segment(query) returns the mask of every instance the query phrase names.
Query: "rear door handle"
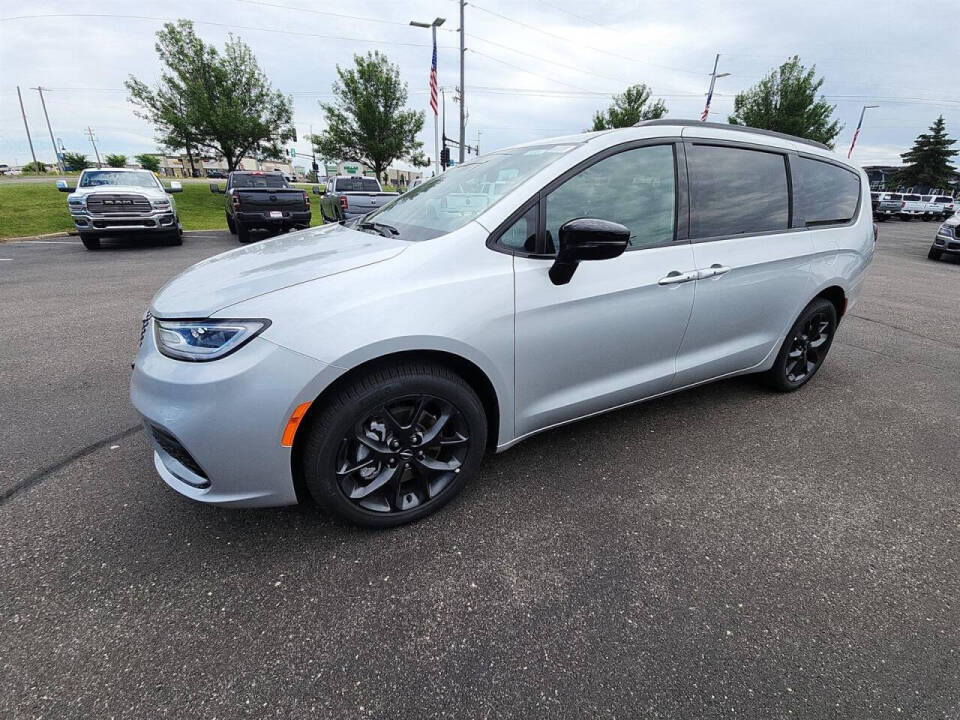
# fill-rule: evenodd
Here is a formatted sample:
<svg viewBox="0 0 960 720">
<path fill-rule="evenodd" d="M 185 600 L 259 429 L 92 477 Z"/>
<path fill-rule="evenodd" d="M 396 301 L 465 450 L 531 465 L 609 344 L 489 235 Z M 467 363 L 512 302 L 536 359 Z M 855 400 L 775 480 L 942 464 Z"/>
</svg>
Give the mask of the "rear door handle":
<svg viewBox="0 0 960 720">
<path fill-rule="evenodd" d="M 673 270 L 669 274 L 658 281 L 658 285 L 670 285 L 688 282 L 698 279 L 698 275 L 697 271 L 692 271 L 683 273 Z"/>
<path fill-rule="evenodd" d="M 704 279 L 725 274 L 729 272 L 731 268 L 729 267 L 718 264 L 714 264 L 709 268 L 697 271 L 697 279 Z"/>
</svg>

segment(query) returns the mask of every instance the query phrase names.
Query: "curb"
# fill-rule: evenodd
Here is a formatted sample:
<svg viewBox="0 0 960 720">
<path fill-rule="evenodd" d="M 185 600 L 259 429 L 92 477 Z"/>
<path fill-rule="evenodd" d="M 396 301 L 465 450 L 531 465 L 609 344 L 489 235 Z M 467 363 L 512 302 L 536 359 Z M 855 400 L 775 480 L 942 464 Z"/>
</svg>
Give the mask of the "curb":
<svg viewBox="0 0 960 720">
<path fill-rule="evenodd" d="M 79 233 L 75 231 L 65 231 L 31 236 L 8 237 L 0 238 L 0 244 L 7 242 L 21 242 L 35 240 L 55 238 L 78 237 Z M 226 227 L 222 228 L 214 228 L 202 230 L 184 230 L 184 235 L 208 233 L 222 231 L 227 231 Z"/>
<path fill-rule="evenodd" d="M 0 238 L 0 243 L 15 241 L 25 241 L 49 238 L 76 236 L 77 232 L 71 232 L 61 231 L 63 232 L 58 232 L 32 236 L 8 237 Z"/>
</svg>

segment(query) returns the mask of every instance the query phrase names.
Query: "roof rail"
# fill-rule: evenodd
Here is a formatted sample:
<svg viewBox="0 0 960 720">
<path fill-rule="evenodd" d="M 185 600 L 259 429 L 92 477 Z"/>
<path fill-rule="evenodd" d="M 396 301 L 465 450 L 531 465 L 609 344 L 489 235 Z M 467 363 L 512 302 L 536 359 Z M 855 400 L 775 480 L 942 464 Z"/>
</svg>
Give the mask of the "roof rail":
<svg viewBox="0 0 960 720">
<path fill-rule="evenodd" d="M 661 118 L 660 119 L 641 121 L 635 124 L 634 127 L 640 127 L 664 125 L 689 126 L 736 131 L 740 132 L 766 135 L 809 145 L 822 149 L 831 150 L 826 144 L 792 135 L 769 130 L 754 128 L 746 126 L 723 123 L 703 122 L 698 120 Z"/>
</svg>

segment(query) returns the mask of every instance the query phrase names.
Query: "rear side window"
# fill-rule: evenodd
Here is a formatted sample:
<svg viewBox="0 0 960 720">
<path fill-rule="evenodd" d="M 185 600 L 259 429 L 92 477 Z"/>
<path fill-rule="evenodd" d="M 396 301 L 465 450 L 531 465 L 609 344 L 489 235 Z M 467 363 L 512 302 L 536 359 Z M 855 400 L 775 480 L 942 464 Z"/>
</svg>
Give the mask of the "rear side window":
<svg viewBox="0 0 960 720">
<path fill-rule="evenodd" d="M 940 196 L 936 197 L 936 202 L 941 203 L 949 203 L 953 202 L 953 199 L 947 196 Z"/>
<path fill-rule="evenodd" d="M 922 196 L 921 199 L 924 202 L 930 202 L 933 200 L 933 196 Z"/>
<path fill-rule="evenodd" d="M 854 218 L 860 195 L 860 177 L 854 173 L 833 164 L 804 157 L 798 157 L 791 160 L 791 167 L 793 172 L 796 208 L 799 217 L 809 226 L 847 222 Z"/>
<path fill-rule="evenodd" d="M 376 179 L 359 177 L 352 178 L 338 178 L 335 182 L 337 192 L 376 192 L 380 191 L 380 187 Z"/>
<path fill-rule="evenodd" d="M 909 201 L 913 202 L 920 201 L 920 198 L 921 199 L 919 195 L 908 194 L 903 196 L 903 200 L 905 201 Z"/>
<path fill-rule="evenodd" d="M 726 146 L 692 145 L 687 153 L 691 190 L 691 237 L 698 238 L 759 233 L 788 229 L 789 224 L 789 201 L 785 157 L 781 154 Z"/>
</svg>

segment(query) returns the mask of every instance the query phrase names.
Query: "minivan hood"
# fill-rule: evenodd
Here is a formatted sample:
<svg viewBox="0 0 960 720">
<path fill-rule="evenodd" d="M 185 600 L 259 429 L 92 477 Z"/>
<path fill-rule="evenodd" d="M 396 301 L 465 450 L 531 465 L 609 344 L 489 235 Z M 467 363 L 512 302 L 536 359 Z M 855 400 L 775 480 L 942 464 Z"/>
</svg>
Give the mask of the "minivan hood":
<svg viewBox="0 0 960 720">
<path fill-rule="evenodd" d="M 408 246 L 406 242 L 354 230 L 335 224 L 300 231 L 252 244 L 211 257 L 189 268 L 162 287 L 150 304 L 153 316 L 164 318 L 205 318 L 233 304 L 293 285 L 340 273 L 389 259 L 401 253 Z"/>
</svg>

